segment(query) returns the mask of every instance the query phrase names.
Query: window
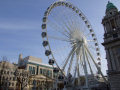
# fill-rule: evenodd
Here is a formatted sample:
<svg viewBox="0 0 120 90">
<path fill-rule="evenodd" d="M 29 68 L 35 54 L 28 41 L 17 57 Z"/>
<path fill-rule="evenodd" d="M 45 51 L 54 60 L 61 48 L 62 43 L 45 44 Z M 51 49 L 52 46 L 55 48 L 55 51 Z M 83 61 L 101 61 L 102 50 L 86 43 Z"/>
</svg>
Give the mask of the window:
<svg viewBox="0 0 120 90">
<path fill-rule="evenodd" d="M 20 76 L 22 76 L 22 73 L 20 73 Z"/>
<path fill-rule="evenodd" d="M 1 74 L 3 74 L 3 70 L 1 70 Z"/>
<path fill-rule="evenodd" d="M 42 69 L 40 69 L 40 74 L 42 74 Z"/>
<path fill-rule="evenodd" d="M 11 76 L 9 80 L 13 79 L 11 78 Z"/>
<path fill-rule="evenodd" d="M 8 80 L 8 77 L 6 77 L 6 80 Z"/>
<path fill-rule="evenodd" d="M 15 79 L 17 78 L 13 77 L 13 81 L 17 80 Z"/>
<path fill-rule="evenodd" d="M 4 74 L 6 74 L 6 71 L 4 71 Z"/>
<path fill-rule="evenodd" d="M 35 67 L 33 67 L 32 74 L 35 74 Z"/>
<path fill-rule="evenodd" d="M 46 75 L 46 69 L 43 69 L 43 75 Z"/>
<path fill-rule="evenodd" d="M 118 36 L 118 34 L 116 32 L 114 35 L 113 33 L 113 38 L 117 38 Z"/>
<path fill-rule="evenodd" d="M 117 51 L 118 55 L 120 55 L 120 49 L 119 47 Z"/>
<path fill-rule="evenodd" d="M 110 20 L 112 27 L 113 30 L 115 30 L 116 26 L 115 28 L 115 23 L 113 18 L 112 20 Z"/>
<path fill-rule="evenodd" d="M 47 76 L 49 76 L 50 75 L 50 71 L 48 69 L 47 71 Z"/>
<path fill-rule="evenodd" d="M 112 15 L 112 12 L 109 13 Z"/>
<path fill-rule="evenodd" d="M 14 86 L 14 83 L 12 83 L 12 86 Z"/>
<path fill-rule="evenodd" d="M 9 71 L 7 71 L 7 74 L 9 74 Z"/>
<path fill-rule="evenodd" d="M 13 73 L 14 72 L 11 72 L 11 76 Z"/>
<path fill-rule="evenodd" d="M 5 80 L 5 77 L 3 75 L 3 80 Z"/>
<path fill-rule="evenodd" d="M 9 83 L 9 87 L 11 85 L 10 81 Z"/>
</svg>

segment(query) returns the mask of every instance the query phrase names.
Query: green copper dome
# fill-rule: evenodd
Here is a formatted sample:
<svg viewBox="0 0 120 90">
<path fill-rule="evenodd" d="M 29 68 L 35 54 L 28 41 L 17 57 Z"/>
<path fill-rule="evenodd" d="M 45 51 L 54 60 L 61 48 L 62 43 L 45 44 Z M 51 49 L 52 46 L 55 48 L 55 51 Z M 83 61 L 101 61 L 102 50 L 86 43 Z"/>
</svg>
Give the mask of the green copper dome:
<svg viewBox="0 0 120 90">
<path fill-rule="evenodd" d="M 106 7 L 107 7 L 106 11 L 107 11 L 114 8 L 117 9 L 115 5 L 114 7 L 114 4 L 109 1 L 108 2 L 108 3 Z"/>
</svg>

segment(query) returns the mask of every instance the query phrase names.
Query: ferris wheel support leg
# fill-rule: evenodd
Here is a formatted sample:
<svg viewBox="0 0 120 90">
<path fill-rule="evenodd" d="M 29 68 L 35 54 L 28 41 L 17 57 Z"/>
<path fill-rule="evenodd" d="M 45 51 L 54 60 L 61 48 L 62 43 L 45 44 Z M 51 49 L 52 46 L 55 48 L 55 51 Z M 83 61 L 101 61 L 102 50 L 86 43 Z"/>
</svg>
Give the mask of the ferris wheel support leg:
<svg viewBox="0 0 120 90">
<path fill-rule="evenodd" d="M 74 52 L 71 58 L 68 70 L 67 74 L 69 74 L 71 70 L 72 64 L 73 64 Z"/>
<path fill-rule="evenodd" d="M 88 76 L 87 67 L 85 59 L 85 54 L 84 45 L 82 45 L 83 56 L 84 64 L 84 68 L 86 81 L 86 86 L 87 90 L 91 90 L 89 89 L 88 80 Z"/>
<path fill-rule="evenodd" d="M 90 56 L 94 63 L 96 67 L 102 76 L 106 84 L 108 83 L 100 69 L 96 63 L 93 57 L 87 47 L 85 47 Z"/>
<path fill-rule="evenodd" d="M 88 59 L 88 56 L 85 49 L 85 53 L 86 57 L 90 70 L 91 74 L 94 75 L 92 69 L 90 65 L 90 63 Z"/>
<path fill-rule="evenodd" d="M 81 85 L 80 77 L 79 66 L 79 62 L 78 61 L 80 60 L 79 55 L 76 55 L 77 59 L 77 68 L 78 80 L 78 85 Z M 80 49 L 79 50 L 80 52 Z"/>
</svg>

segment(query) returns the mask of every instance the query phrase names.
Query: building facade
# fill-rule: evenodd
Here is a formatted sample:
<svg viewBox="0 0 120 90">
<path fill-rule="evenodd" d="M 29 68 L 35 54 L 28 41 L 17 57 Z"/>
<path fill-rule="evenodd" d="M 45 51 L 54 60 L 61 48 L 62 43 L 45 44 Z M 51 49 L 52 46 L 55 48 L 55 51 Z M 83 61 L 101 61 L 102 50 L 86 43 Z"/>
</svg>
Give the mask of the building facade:
<svg viewBox="0 0 120 90">
<path fill-rule="evenodd" d="M 39 58 L 34 57 L 32 56 L 28 56 L 24 58 L 23 59 L 22 54 L 19 55 L 18 66 L 20 67 L 24 67 L 25 69 L 26 70 L 30 73 L 31 77 L 31 81 L 29 87 L 29 89 L 35 90 L 39 89 L 37 90 L 45 90 L 49 88 L 49 90 L 51 90 L 51 89 L 53 86 L 53 82 L 56 77 L 57 79 L 57 73 L 56 75 L 53 71 L 53 67 L 52 66 L 47 64 L 43 64 L 41 59 Z"/>
<path fill-rule="evenodd" d="M 21 86 L 24 86 L 24 90 L 27 89 L 27 85 L 28 83 L 27 84 L 28 80 L 28 72 L 26 70 L 20 69 L 17 68 L 16 64 L 11 64 L 10 62 L 6 61 L 1 61 L 0 64 L 0 90 L 20 90 Z M 20 81 L 24 82 L 25 83 L 20 83 Z M 15 73 L 17 70 L 18 72 L 15 74 Z"/>
<path fill-rule="evenodd" d="M 106 11 L 105 17 L 103 18 L 102 23 L 103 24 L 105 33 L 104 34 L 104 42 L 103 44 L 105 48 L 107 61 L 108 65 L 108 72 L 107 70 L 108 75 L 108 79 L 110 84 L 111 90 L 120 90 L 120 13 L 117 8 L 117 7 L 112 4 L 114 3 L 108 2 L 107 6 Z"/>
<path fill-rule="evenodd" d="M 54 79 L 58 77 L 57 76 L 58 74 L 53 73 L 53 68 L 52 66 L 47 64 L 43 64 L 41 59 L 39 58 L 37 58 L 32 56 L 28 56 L 24 58 L 23 59 L 22 54 L 19 55 L 18 64 L 13 64 L 7 61 L 1 61 L 0 64 L 0 90 L 52 90 L 54 81 L 56 80 Z"/>
</svg>

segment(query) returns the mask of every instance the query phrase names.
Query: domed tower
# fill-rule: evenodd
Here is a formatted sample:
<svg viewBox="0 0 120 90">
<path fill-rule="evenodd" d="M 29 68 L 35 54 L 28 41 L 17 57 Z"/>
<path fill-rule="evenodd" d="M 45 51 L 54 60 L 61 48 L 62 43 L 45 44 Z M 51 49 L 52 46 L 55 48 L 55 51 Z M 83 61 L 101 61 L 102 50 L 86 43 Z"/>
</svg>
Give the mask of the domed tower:
<svg viewBox="0 0 120 90">
<path fill-rule="evenodd" d="M 20 66 L 23 59 L 23 57 L 21 53 L 19 56 L 18 62 L 18 66 Z"/>
<path fill-rule="evenodd" d="M 106 7 L 106 12 L 105 16 L 102 21 L 102 25 L 103 23 L 105 33 L 104 34 L 104 42 L 103 44 L 105 48 L 106 53 L 106 57 L 108 65 L 108 79 L 110 83 L 111 89 L 112 90 L 120 90 L 120 13 L 117 8 L 117 7 L 112 4 L 114 3 L 108 2 L 107 6 Z"/>
</svg>

